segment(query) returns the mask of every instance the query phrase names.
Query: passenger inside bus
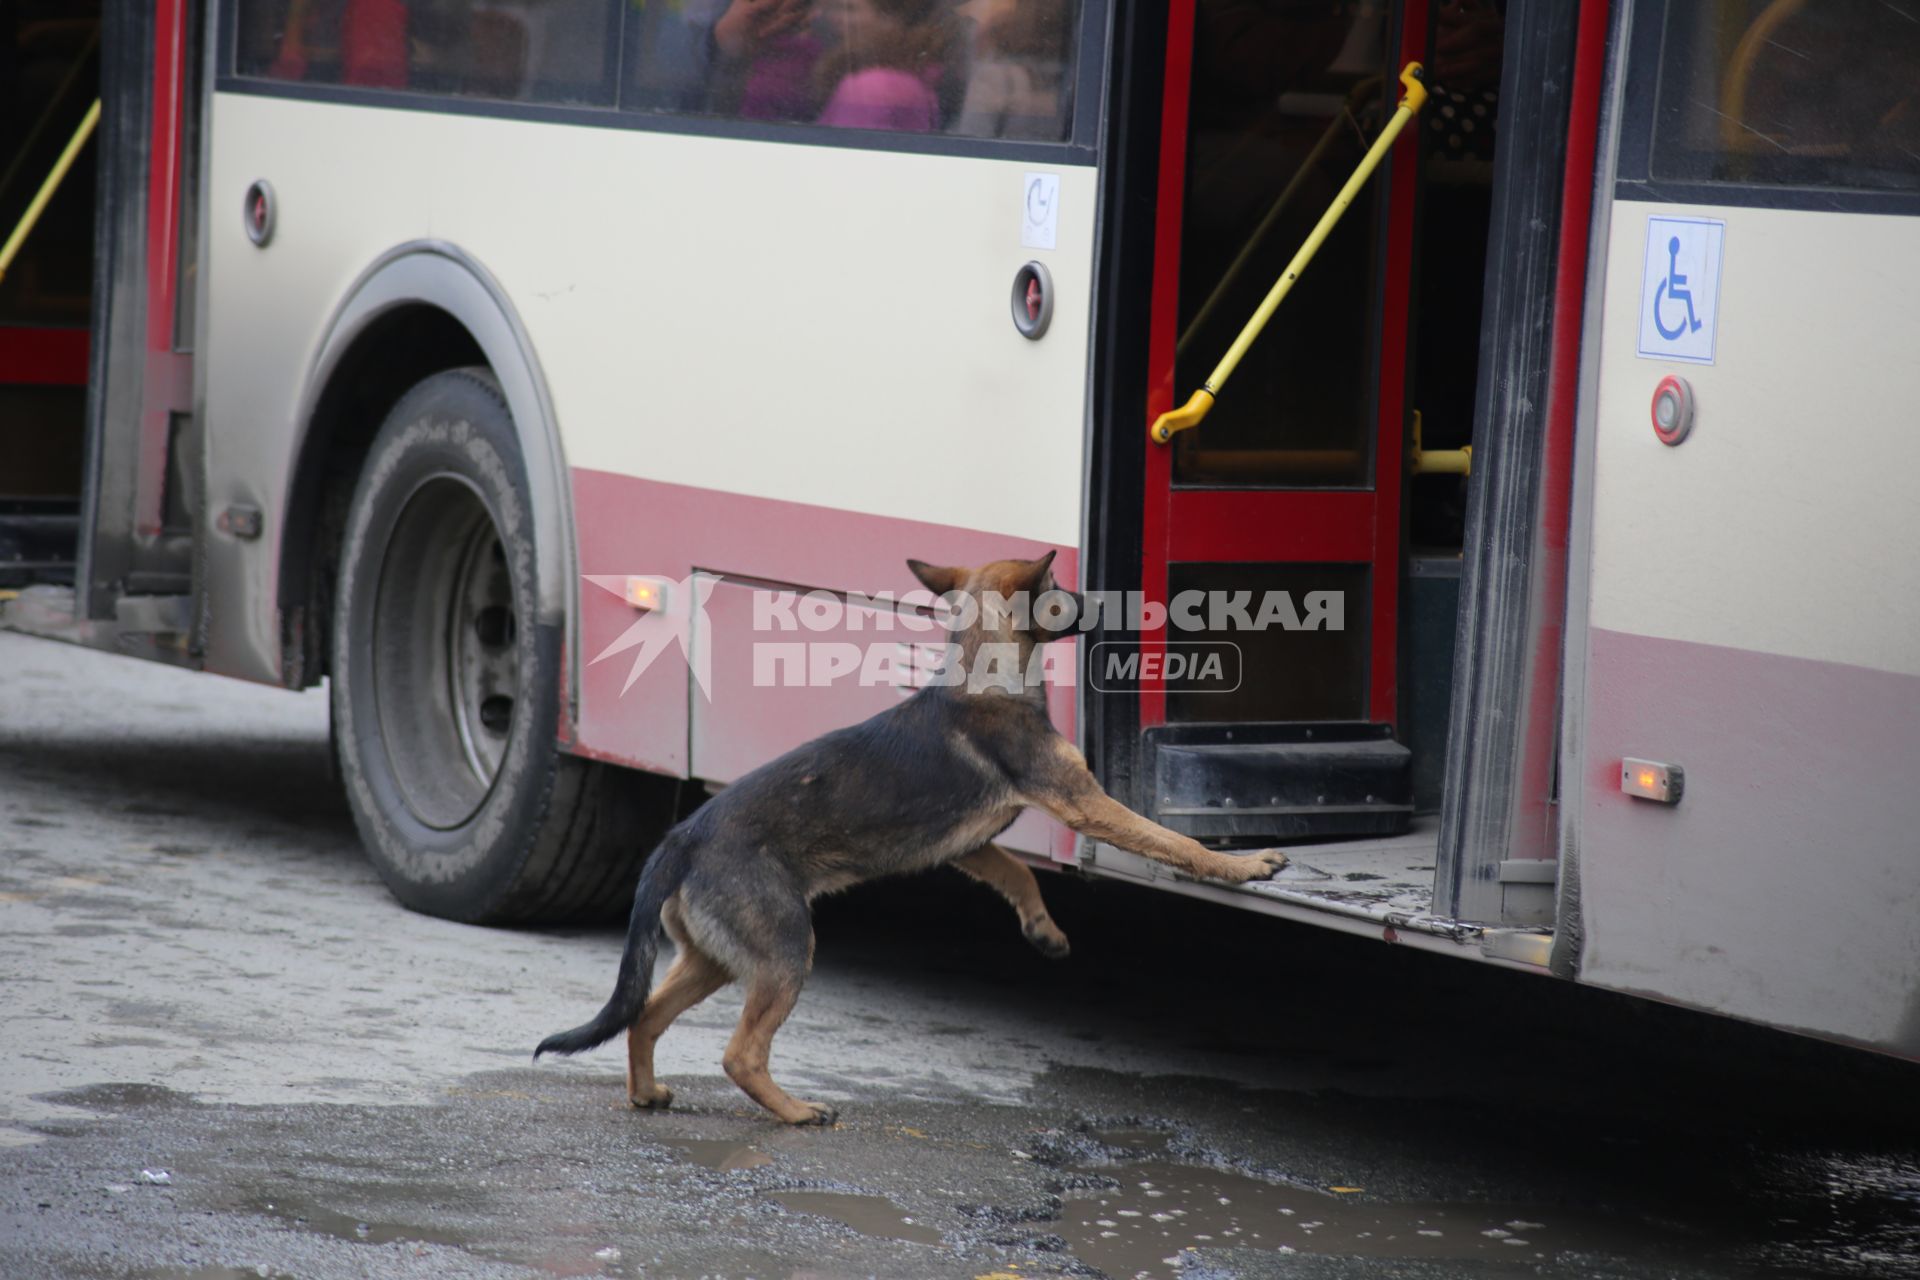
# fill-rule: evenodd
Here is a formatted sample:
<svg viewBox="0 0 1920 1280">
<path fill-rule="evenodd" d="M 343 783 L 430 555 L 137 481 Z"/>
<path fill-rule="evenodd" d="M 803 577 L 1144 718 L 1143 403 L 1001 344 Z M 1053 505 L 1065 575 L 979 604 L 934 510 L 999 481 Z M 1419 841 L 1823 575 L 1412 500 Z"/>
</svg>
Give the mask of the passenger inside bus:
<svg viewBox="0 0 1920 1280">
<path fill-rule="evenodd" d="M 804 120 L 815 106 L 811 90 L 812 71 L 825 49 L 812 24 L 812 0 L 733 0 L 712 23 L 706 42 L 713 50 L 705 97 L 714 113 L 749 120 Z"/>
<path fill-rule="evenodd" d="M 958 98 L 964 54 L 960 21 L 943 0 L 825 0 L 823 7 L 833 37 L 814 70 L 816 89 L 824 99 L 818 122 L 838 127 L 934 132 L 954 113 L 948 104 Z"/>
<path fill-rule="evenodd" d="M 960 134 L 975 137 L 1062 138 L 1067 134 L 1072 10 L 1069 0 L 977 0 L 959 5 L 942 0 L 733 0 L 709 28 L 712 59 L 703 109 L 711 115 L 756 120 L 810 121 L 837 127 Z M 645 61 L 659 77 L 658 59 Z"/>
<path fill-rule="evenodd" d="M 1073 5 L 1066 0 L 977 0 L 962 7 L 976 26 L 965 97 L 953 132 L 967 137 L 1054 140 L 1067 136 L 1071 95 L 1068 78 L 1072 70 L 1062 53 L 1072 42 Z"/>
<path fill-rule="evenodd" d="M 1071 132 L 1075 0 L 688 0 L 686 4 L 630 6 L 618 0 L 263 0 L 240 6 L 239 73 L 289 81 L 730 119 L 992 138 L 1064 140 Z"/>
</svg>

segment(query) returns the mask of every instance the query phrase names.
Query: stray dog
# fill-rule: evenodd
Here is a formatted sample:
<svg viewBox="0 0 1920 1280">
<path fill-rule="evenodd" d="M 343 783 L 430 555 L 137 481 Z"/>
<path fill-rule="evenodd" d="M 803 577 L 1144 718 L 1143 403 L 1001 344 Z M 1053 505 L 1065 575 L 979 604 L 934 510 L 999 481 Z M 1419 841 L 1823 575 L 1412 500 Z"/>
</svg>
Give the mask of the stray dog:
<svg viewBox="0 0 1920 1280">
<path fill-rule="evenodd" d="M 1236 883 L 1270 876 L 1287 862 L 1278 849 L 1235 855 L 1216 852 L 1137 815 L 1104 793 L 1079 753 L 1049 722 L 1043 684 L 1017 673 L 1011 682 L 973 679 L 991 661 L 1025 674 L 1036 649 L 1056 636 L 1014 612 L 981 607 L 951 633 L 948 655 L 966 679 L 921 689 L 897 706 L 796 748 L 729 786 L 665 835 L 641 874 L 614 993 L 593 1021 L 543 1040 L 534 1053 L 578 1053 L 628 1031 L 628 1100 L 639 1109 L 667 1108 L 673 1095 L 653 1074 L 654 1046 L 673 1020 L 733 979 L 746 983 L 743 1014 L 721 1060 L 726 1074 L 754 1100 L 789 1124 L 832 1124 L 835 1108 L 791 1097 L 768 1074 L 771 1039 L 794 1008 L 813 961 L 810 900 L 864 881 L 951 864 L 999 892 L 1012 905 L 1031 944 L 1050 957 L 1066 956 L 1069 943 L 1048 913 L 1032 870 L 992 842 L 1027 807 L 1037 807 L 1078 832 L 1166 863 L 1194 876 Z M 935 595 L 1039 599 L 1055 588 L 1051 552 L 1036 561 L 1006 560 L 972 570 L 907 563 Z M 661 926 L 678 946 L 677 958 L 657 991 L 649 988 Z"/>
</svg>

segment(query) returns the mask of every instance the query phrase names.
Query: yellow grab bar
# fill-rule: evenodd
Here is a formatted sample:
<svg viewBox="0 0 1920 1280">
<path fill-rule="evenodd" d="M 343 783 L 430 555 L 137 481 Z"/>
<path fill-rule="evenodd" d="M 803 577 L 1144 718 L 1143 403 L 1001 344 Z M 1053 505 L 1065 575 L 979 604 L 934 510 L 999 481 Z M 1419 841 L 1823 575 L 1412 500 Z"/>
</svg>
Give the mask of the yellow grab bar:
<svg viewBox="0 0 1920 1280">
<path fill-rule="evenodd" d="M 4 277 L 25 240 L 34 227 L 97 125 L 101 108 L 100 100 L 96 99 L 90 108 L 0 251 L 0 280 Z"/>
<path fill-rule="evenodd" d="M 1415 409 L 1412 415 L 1412 436 L 1411 469 L 1416 474 L 1445 474 L 1470 475 L 1473 449 L 1471 445 L 1449 450 L 1427 450 L 1423 448 L 1422 432 L 1423 424 L 1421 411 Z"/>
<path fill-rule="evenodd" d="M 1178 432 L 1198 425 L 1210 410 L 1219 391 L 1300 275 L 1412 117 L 1420 110 L 1427 98 L 1421 63 L 1409 63 L 1398 78 L 1406 91 L 1392 117 L 1353 173 L 1201 388 L 1196 391 L 1185 405 L 1158 416 L 1149 433 L 1155 442 L 1164 445 Z"/>
</svg>

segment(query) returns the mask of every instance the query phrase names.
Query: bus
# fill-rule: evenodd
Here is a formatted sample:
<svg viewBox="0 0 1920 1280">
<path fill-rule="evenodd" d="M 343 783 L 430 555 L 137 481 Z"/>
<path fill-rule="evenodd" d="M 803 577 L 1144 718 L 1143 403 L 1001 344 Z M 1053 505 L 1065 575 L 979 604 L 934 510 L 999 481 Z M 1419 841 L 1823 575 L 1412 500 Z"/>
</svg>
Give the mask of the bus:
<svg viewBox="0 0 1920 1280">
<path fill-rule="evenodd" d="M 930 642 L 907 558 L 953 567 L 1051 553 L 1056 580 L 1103 604 L 1048 659 L 1049 707 L 1116 799 L 1217 848 L 1288 847 L 1293 863 L 1270 882 L 1205 884 L 1028 815 L 1001 842 L 1032 862 L 1917 1058 L 1920 1049 L 1920 536 L 1899 448 L 1920 377 L 1920 5 L 1916 0 L 960 0 L 14 0 L 4 7 L 0 307 L 0 627 L 293 690 L 327 682 L 339 771 L 369 855 L 402 903 L 463 921 L 532 923 L 615 913 L 658 833 L 703 796 L 795 744 L 912 696 Z M 1198 388 L 1400 102 L 1408 63 L 1426 100 L 1196 427 L 1163 437 L 1150 429 Z"/>
</svg>

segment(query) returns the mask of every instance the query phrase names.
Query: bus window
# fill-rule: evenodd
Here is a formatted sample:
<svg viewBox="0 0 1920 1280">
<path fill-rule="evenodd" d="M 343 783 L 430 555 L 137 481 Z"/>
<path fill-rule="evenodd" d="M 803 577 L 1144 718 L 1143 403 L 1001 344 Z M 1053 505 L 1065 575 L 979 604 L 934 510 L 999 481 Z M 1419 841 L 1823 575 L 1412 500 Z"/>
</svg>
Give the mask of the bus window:
<svg viewBox="0 0 1920 1280">
<path fill-rule="evenodd" d="M 823 124 L 831 127 L 1049 141 L 1070 136 L 1077 8 L 1072 0 L 974 0 L 958 7 L 943 0 L 734 0 L 708 8 L 651 6 L 631 19 L 623 105 L 631 109 L 755 121 Z"/>
<path fill-rule="evenodd" d="M 1920 0 L 1744 0 L 1714 5 L 1668 4 L 1650 166 L 1655 179 L 1872 190 L 1920 191 L 1920 14 Z"/>
<path fill-rule="evenodd" d="M 505 100 L 611 107 L 614 94 L 613 70 L 620 16 L 620 0 L 242 0 L 235 68 L 239 74 L 279 80 Z"/>
<path fill-rule="evenodd" d="M 978 16 L 965 94 L 953 132 L 966 136 L 1057 141 L 1070 136 L 1071 116 L 1072 39 L 1078 16 L 1070 0 L 984 0 L 973 6 Z"/>
</svg>

